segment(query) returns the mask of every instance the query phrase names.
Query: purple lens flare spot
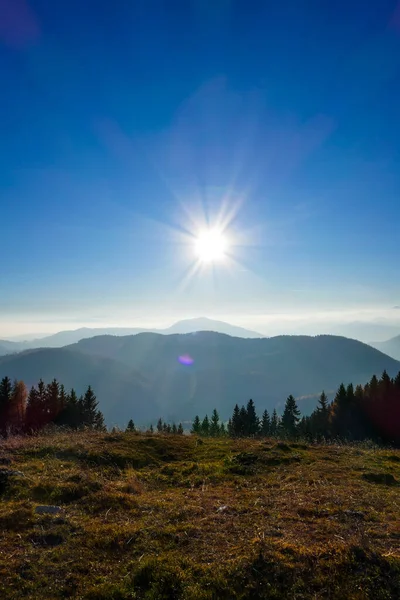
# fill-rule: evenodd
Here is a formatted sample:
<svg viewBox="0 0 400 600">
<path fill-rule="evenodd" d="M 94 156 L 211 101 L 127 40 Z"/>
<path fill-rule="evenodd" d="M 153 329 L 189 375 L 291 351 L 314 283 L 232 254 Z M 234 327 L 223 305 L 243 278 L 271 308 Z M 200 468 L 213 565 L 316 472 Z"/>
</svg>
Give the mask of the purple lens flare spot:
<svg viewBox="0 0 400 600">
<path fill-rule="evenodd" d="M 190 355 L 186 354 L 185 354 L 178 357 L 178 360 L 181 364 L 186 366 L 191 365 L 194 363 L 194 360 Z"/>
</svg>

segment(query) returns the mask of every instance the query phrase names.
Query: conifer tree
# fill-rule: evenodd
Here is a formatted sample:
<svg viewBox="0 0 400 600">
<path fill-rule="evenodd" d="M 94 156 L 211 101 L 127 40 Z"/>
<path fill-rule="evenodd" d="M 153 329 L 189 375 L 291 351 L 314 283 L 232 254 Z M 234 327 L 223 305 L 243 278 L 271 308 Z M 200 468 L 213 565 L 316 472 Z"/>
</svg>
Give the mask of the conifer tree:
<svg viewBox="0 0 400 600">
<path fill-rule="evenodd" d="M 210 431 L 210 425 L 208 416 L 207 413 L 203 420 L 201 426 L 201 435 L 206 436 L 208 436 Z"/>
<path fill-rule="evenodd" d="M 260 432 L 263 437 L 267 437 L 270 435 L 271 423 L 270 417 L 268 411 L 264 410 L 262 417 L 261 424 L 261 428 Z"/>
<path fill-rule="evenodd" d="M 103 417 L 101 413 L 98 409 L 98 402 L 94 393 L 90 385 L 89 385 L 83 399 L 79 401 L 81 407 L 82 413 L 82 424 L 86 427 L 94 429 L 102 429 L 104 426 L 104 421 Z"/>
<path fill-rule="evenodd" d="M 238 437 L 240 434 L 241 425 L 240 410 L 238 404 L 236 404 L 234 408 L 233 413 L 231 420 L 231 431 L 230 435 L 233 437 Z"/>
<path fill-rule="evenodd" d="M 246 409 L 243 405 L 240 409 L 239 414 L 239 427 L 238 436 L 240 437 L 244 437 L 248 435 L 248 430 L 247 411 Z"/>
<path fill-rule="evenodd" d="M 172 426 L 172 433 L 173 435 L 177 435 L 177 427 L 175 421 Z"/>
<path fill-rule="evenodd" d="M 289 437 L 295 437 L 296 433 L 297 426 L 300 419 L 300 411 L 299 411 L 294 397 L 291 395 L 287 398 L 281 422 L 281 427 L 283 434 Z"/>
<path fill-rule="evenodd" d="M 12 384 L 11 380 L 7 377 L 3 377 L 0 383 L 0 435 L 7 435 L 9 413 L 12 391 Z"/>
<path fill-rule="evenodd" d="M 154 433 L 154 429 L 152 424 L 150 424 L 149 433 L 152 434 Z"/>
<path fill-rule="evenodd" d="M 51 383 L 46 386 L 45 395 L 45 404 L 44 411 L 46 415 L 46 421 L 50 422 L 55 420 L 60 411 L 59 388 L 59 384 L 55 378 Z"/>
<path fill-rule="evenodd" d="M 166 431 L 167 434 L 171 434 L 172 430 L 171 425 L 169 424 L 167 424 Z"/>
<path fill-rule="evenodd" d="M 127 432 L 136 432 L 136 429 L 134 423 L 132 419 L 130 419 L 127 426 L 126 431 Z"/>
<path fill-rule="evenodd" d="M 219 435 L 220 431 L 219 419 L 219 415 L 216 409 L 214 409 L 212 413 L 209 430 L 209 435 L 212 437 L 216 437 Z"/>
<path fill-rule="evenodd" d="M 182 423 L 179 423 L 177 432 L 179 436 L 180 435 L 183 435 L 184 431 L 183 428 Z"/>
<path fill-rule="evenodd" d="M 246 411 L 246 419 L 244 431 L 244 435 L 253 437 L 258 434 L 259 430 L 259 419 L 256 413 L 255 407 L 254 403 L 252 399 L 250 399 L 247 404 Z"/>
<path fill-rule="evenodd" d="M 226 427 L 224 422 L 221 422 L 219 433 L 219 434 L 221 437 L 225 437 L 227 433 Z"/>
<path fill-rule="evenodd" d="M 161 433 L 163 430 L 163 423 L 161 418 L 160 417 L 157 423 L 157 429 L 158 433 Z"/>
<path fill-rule="evenodd" d="M 279 426 L 279 420 L 276 409 L 274 408 L 271 419 L 270 430 L 270 435 L 274 437 L 275 436 L 277 435 Z"/>
<path fill-rule="evenodd" d="M 201 434 L 201 424 L 200 419 L 198 415 L 196 415 L 192 424 L 191 433 L 194 434 Z"/>
<path fill-rule="evenodd" d="M 21 433 L 24 428 L 26 408 L 26 404 L 28 393 L 25 385 L 23 381 L 15 381 L 12 390 L 9 404 L 8 415 L 8 427 L 11 432 L 16 433 Z"/>
</svg>

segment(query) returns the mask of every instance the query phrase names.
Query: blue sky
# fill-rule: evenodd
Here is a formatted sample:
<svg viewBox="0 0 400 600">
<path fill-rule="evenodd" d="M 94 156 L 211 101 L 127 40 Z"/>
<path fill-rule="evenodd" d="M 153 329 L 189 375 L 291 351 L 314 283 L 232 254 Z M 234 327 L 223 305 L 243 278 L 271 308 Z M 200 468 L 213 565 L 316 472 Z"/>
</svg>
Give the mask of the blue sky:
<svg viewBox="0 0 400 600">
<path fill-rule="evenodd" d="M 0 338 L 27 332 L 44 332 L 87 325 L 163 325 L 184 317 L 209 315 L 265 332 L 331 330 L 338 322 L 358 320 L 397 323 L 400 319 L 399 243 L 400 195 L 400 3 L 393 1 L 368 2 L 351 0 L 322 3 L 318 1 L 170 0 L 102 1 L 0 0 L 0 181 L 2 272 L 0 287 Z M 223 215 L 232 259 L 193 272 L 193 240 L 198 230 L 221 221 Z"/>
</svg>

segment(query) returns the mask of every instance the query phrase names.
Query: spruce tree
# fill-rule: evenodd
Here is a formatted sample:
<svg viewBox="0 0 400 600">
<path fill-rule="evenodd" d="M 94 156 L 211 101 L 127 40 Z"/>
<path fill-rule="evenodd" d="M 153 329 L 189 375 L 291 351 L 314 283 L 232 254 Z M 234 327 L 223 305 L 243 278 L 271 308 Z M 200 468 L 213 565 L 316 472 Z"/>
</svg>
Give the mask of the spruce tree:
<svg viewBox="0 0 400 600">
<path fill-rule="evenodd" d="M 239 434 L 238 432 L 239 437 L 244 437 L 248 435 L 248 428 L 247 411 L 246 409 L 243 405 L 240 409 L 239 416 Z"/>
<path fill-rule="evenodd" d="M 167 424 L 166 431 L 167 434 L 171 434 L 172 430 L 171 425 L 169 424 Z"/>
<path fill-rule="evenodd" d="M 13 387 L 10 400 L 8 414 L 8 428 L 14 433 L 20 433 L 23 431 L 25 420 L 26 404 L 28 393 L 25 385 L 23 381 L 15 381 Z"/>
<path fill-rule="evenodd" d="M 279 426 L 279 420 L 276 409 L 274 408 L 271 419 L 270 430 L 270 435 L 274 437 L 277 435 Z"/>
<path fill-rule="evenodd" d="M 12 392 L 12 384 L 11 380 L 7 377 L 3 377 L 0 383 L 0 435 L 7 435 L 10 404 Z"/>
<path fill-rule="evenodd" d="M 134 423 L 132 419 L 130 419 L 126 428 L 126 432 L 135 432 L 136 430 Z"/>
<path fill-rule="evenodd" d="M 219 434 L 221 437 L 225 437 L 227 433 L 227 431 L 224 422 L 221 422 Z"/>
<path fill-rule="evenodd" d="M 209 431 L 209 435 L 212 437 L 216 437 L 218 436 L 220 431 L 219 420 L 219 415 L 216 409 L 214 409 L 211 418 Z"/>
<path fill-rule="evenodd" d="M 104 426 L 104 421 L 102 413 L 98 409 L 98 402 L 94 393 L 90 385 L 89 385 L 85 394 L 83 398 L 79 402 L 82 412 L 82 422 L 83 426 L 93 429 L 102 429 Z"/>
<path fill-rule="evenodd" d="M 241 424 L 240 426 L 241 421 L 240 416 L 240 410 L 238 404 L 236 404 L 234 408 L 233 413 L 231 420 L 231 431 L 230 435 L 233 437 L 238 437 L 240 434 Z"/>
<path fill-rule="evenodd" d="M 268 437 L 270 434 L 271 422 L 269 414 L 267 410 L 264 410 L 262 417 L 261 424 L 261 430 L 260 432 L 263 437 Z"/>
<path fill-rule="evenodd" d="M 172 426 L 172 433 L 173 435 L 177 435 L 177 427 L 175 421 Z"/>
<path fill-rule="evenodd" d="M 150 424 L 149 433 L 152 434 L 154 433 L 154 429 L 152 424 Z"/>
<path fill-rule="evenodd" d="M 179 436 L 180 435 L 183 435 L 184 431 L 183 428 L 182 423 L 179 423 L 177 432 Z"/>
<path fill-rule="evenodd" d="M 252 399 L 250 399 L 247 404 L 246 411 L 247 414 L 245 430 L 245 435 L 253 437 L 258 434 L 259 430 L 259 425 L 260 425 L 258 416 L 257 416 L 254 403 Z"/>
<path fill-rule="evenodd" d="M 157 429 L 158 433 L 161 433 L 163 430 L 163 423 L 161 418 L 160 417 L 157 423 Z"/>
<path fill-rule="evenodd" d="M 204 436 L 208 436 L 210 431 L 210 425 L 208 416 L 207 413 L 203 420 L 201 426 L 201 434 Z"/>
<path fill-rule="evenodd" d="M 296 433 L 297 426 L 300 419 L 300 411 L 299 411 L 294 397 L 291 395 L 287 398 L 281 422 L 281 427 L 283 434 L 289 437 L 295 437 Z"/>
<path fill-rule="evenodd" d="M 192 424 L 191 433 L 194 434 L 201 434 L 201 423 L 200 419 L 198 415 L 196 415 Z"/>
</svg>

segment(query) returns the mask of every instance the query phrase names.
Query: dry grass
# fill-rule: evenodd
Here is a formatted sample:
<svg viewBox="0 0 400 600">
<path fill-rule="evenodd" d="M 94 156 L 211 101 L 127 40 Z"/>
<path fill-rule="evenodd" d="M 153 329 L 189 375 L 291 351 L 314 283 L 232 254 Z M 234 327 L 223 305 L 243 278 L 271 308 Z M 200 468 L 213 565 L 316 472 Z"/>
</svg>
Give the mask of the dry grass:
<svg viewBox="0 0 400 600">
<path fill-rule="evenodd" d="M 302 444 L 277 444 L 273 441 L 198 440 L 193 437 L 78 433 L 9 440 L 0 446 L 0 457 L 12 458 L 12 466 L 0 467 L 22 471 L 26 477 L 10 476 L 0 490 L 0 597 L 37 599 L 76 598 L 123 600 L 128 598 L 225 599 L 275 598 L 386 599 L 400 597 L 400 530 L 399 513 L 400 451 L 343 447 L 306 446 Z M 37 504 L 58 504 L 63 512 L 55 516 L 34 514 Z"/>
</svg>

